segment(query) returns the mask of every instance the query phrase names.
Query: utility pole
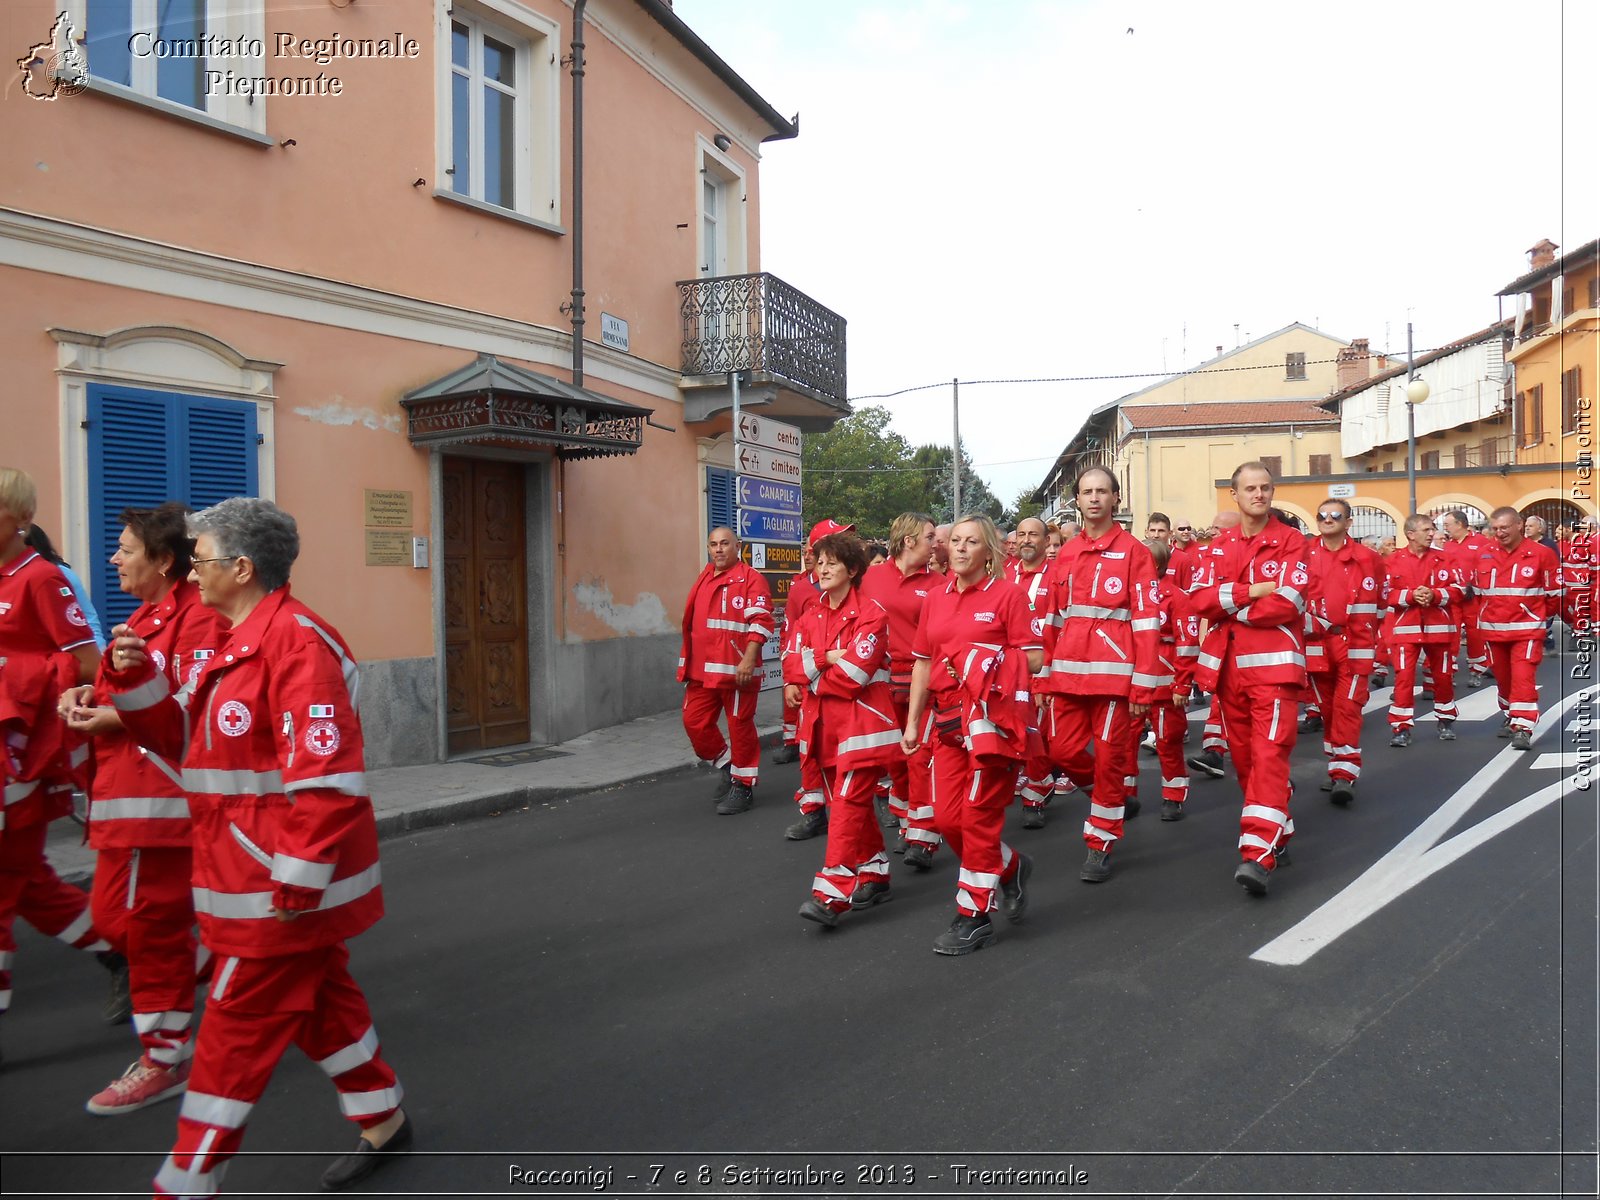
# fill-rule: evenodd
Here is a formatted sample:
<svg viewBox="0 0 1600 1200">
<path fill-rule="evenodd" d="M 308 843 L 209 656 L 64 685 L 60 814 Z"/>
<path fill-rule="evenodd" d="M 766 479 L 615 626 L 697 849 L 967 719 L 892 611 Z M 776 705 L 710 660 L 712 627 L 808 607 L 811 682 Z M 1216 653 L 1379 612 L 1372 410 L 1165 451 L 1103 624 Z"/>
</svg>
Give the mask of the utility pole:
<svg viewBox="0 0 1600 1200">
<path fill-rule="evenodd" d="M 952 460 L 953 482 L 953 500 L 952 521 L 957 520 L 961 514 L 961 474 L 959 416 L 959 379 L 952 379 L 953 414 L 953 453 Z"/>
</svg>

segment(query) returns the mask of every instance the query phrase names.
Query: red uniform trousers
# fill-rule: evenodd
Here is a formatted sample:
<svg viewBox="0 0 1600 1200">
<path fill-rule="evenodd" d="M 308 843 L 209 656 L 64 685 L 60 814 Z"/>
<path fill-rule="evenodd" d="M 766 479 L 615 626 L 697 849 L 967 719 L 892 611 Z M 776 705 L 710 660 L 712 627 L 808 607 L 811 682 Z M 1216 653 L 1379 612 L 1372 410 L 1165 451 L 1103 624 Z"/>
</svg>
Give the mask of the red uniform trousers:
<svg viewBox="0 0 1600 1200">
<path fill-rule="evenodd" d="M 782 710 L 782 740 L 785 745 L 791 745 L 796 744 L 798 736 L 798 725 L 800 714 L 800 708 L 784 703 Z"/>
<path fill-rule="evenodd" d="M 1488 643 L 1485 634 L 1477 625 L 1483 601 L 1482 597 L 1474 595 L 1457 608 L 1464 628 L 1467 664 L 1470 672 L 1479 676 L 1487 675 L 1490 670 Z"/>
<path fill-rule="evenodd" d="M 1214 694 L 1203 725 L 1202 740 L 1202 750 L 1213 751 L 1226 755 L 1230 749 L 1223 723 L 1222 706 Z"/>
<path fill-rule="evenodd" d="M 898 754 L 890 759 L 888 770 L 891 780 L 890 809 L 900 821 L 902 834 L 908 845 L 917 844 L 933 854 L 943 842 L 936 827 L 932 795 L 933 777 L 933 754 L 928 746 L 920 745 L 912 755 Z M 909 696 L 902 698 L 897 692 L 893 698 L 897 723 L 904 730 L 909 714 Z"/>
<path fill-rule="evenodd" d="M 825 807 L 827 802 L 824 786 L 824 773 L 813 752 L 802 755 L 800 759 L 800 775 L 801 785 L 795 794 L 795 800 L 802 814 L 807 815 Z"/>
<path fill-rule="evenodd" d="M 49 823 L 41 821 L 23 826 L 0 828 L 0 1014 L 8 1009 L 12 991 L 11 971 L 17 946 L 14 936 L 14 921 L 19 916 L 47 936 L 52 936 L 77 949 L 100 953 L 111 948 L 96 929 L 90 913 L 88 895 L 60 880 L 43 853 Z"/>
<path fill-rule="evenodd" d="M 192 883 L 192 849 L 185 847 L 107 848 L 98 851 L 90 902 L 95 925 L 118 953 L 127 958 L 134 1027 L 149 1059 L 164 1066 L 173 1066 L 189 1058 L 196 979 L 196 951 Z"/>
<path fill-rule="evenodd" d="M 760 749 L 755 723 L 758 688 L 740 688 L 708 687 L 690 679 L 686 684 L 682 713 L 683 724 L 695 753 L 718 768 L 731 764 L 732 778 L 753 788 L 758 781 Z M 718 726 L 719 714 L 727 715 L 728 735 L 726 741 Z"/>
<path fill-rule="evenodd" d="M 1368 674 L 1357 674 L 1352 668 L 1348 653 L 1348 640 L 1345 634 L 1330 634 L 1322 641 L 1324 661 L 1329 668 L 1326 672 L 1308 673 L 1309 685 L 1314 689 L 1323 723 L 1323 746 L 1330 778 L 1354 781 L 1360 777 L 1362 762 L 1360 742 L 1364 707 L 1370 695 L 1370 680 Z"/>
<path fill-rule="evenodd" d="M 1390 726 L 1398 732 L 1412 728 L 1415 721 L 1415 680 L 1419 666 L 1425 662 L 1431 672 L 1435 708 L 1439 721 L 1454 721 L 1458 712 L 1454 700 L 1454 665 L 1451 645 L 1399 642 L 1393 646 L 1392 655 L 1395 668 L 1394 685 L 1389 713 Z"/>
<path fill-rule="evenodd" d="M 1094 781 L 1089 813 L 1082 830 L 1089 849 L 1109 851 L 1122 836 L 1129 776 L 1136 776 L 1135 745 L 1130 744 L 1129 701 L 1124 697 L 1051 695 L 1043 732 L 1054 760 L 1069 763 L 1092 742 L 1094 749 Z"/>
<path fill-rule="evenodd" d="M 1252 684 L 1240 681 L 1238 672 L 1225 661 L 1217 690 L 1227 729 L 1238 732 L 1231 744 L 1236 771 L 1244 794 L 1239 845 L 1242 860 L 1256 861 L 1270 871 L 1276 864 L 1276 852 L 1286 846 L 1294 830 L 1289 812 L 1290 780 L 1290 756 L 1297 737 L 1296 710 L 1299 685 Z"/>
<path fill-rule="evenodd" d="M 834 912 L 846 911 L 857 885 L 868 882 L 889 883 L 890 867 L 873 802 L 877 778 L 877 768 L 839 772 L 835 767 L 822 768 L 822 776 L 829 816 L 824 865 L 815 878 L 812 894 L 817 901 Z"/>
<path fill-rule="evenodd" d="M 1509 715 L 1512 728 L 1532 730 L 1539 716 L 1536 670 L 1544 654 L 1543 634 L 1518 641 L 1493 641 L 1488 643 L 1492 668 L 1498 689 L 1500 711 Z"/>
<path fill-rule="evenodd" d="M 937 742 L 932 751 L 931 789 L 936 829 L 960 859 L 956 907 L 963 916 L 981 915 L 996 907 L 995 894 L 1002 880 L 1014 877 L 1020 861 L 1001 837 L 1006 808 L 1013 797 L 1015 780 L 1020 764 L 1017 760 L 991 757 L 978 761 L 963 747 Z"/>
<path fill-rule="evenodd" d="M 1183 706 L 1167 701 L 1151 704 L 1150 723 L 1156 734 L 1156 746 L 1161 772 L 1161 793 L 1163 801 L 1171 801 L 1182 805 L 1188 797 L 1189 779 L 1183 748 L 1187 726 L 1187 716 Z M 1144 722 L 1133 723 L 1129 754 L 1135 757 Z"/>
<path fill-rule="evenodd" d="M 196 1038 L 192 1071 L 180 1111 L 176 1144 L 155 1179 L 156 1195 L 216 1196 L 228 1161 L 239 1148 L 251 1110 L 268 1085 L 273 1070 L 292 1041 L 333 1079 L 344 1115 L 366 1129 L 384 1122 L 400 1108 L 402 1089 L 382 1055 L 365 997 L 349 973 L 347 946 L 339 943 L 297 954 L 268 958 L 220 958 L 203 1022 Z"/>
</svg>

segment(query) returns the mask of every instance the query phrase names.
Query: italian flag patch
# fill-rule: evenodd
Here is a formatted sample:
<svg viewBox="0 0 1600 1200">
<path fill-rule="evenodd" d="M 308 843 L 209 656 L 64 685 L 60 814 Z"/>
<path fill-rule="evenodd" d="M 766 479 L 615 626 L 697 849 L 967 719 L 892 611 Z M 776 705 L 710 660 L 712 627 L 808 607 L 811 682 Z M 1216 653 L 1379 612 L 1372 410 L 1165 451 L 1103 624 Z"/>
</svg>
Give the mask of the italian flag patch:
<svg viewBox="0 0 1600 1200">
<path fill-rule="evenodd" d="M 331 718 L 334 716 L 334 706 L 330 705 L 309 705 L 309 715 L 310 719 Z"/>
</svg>

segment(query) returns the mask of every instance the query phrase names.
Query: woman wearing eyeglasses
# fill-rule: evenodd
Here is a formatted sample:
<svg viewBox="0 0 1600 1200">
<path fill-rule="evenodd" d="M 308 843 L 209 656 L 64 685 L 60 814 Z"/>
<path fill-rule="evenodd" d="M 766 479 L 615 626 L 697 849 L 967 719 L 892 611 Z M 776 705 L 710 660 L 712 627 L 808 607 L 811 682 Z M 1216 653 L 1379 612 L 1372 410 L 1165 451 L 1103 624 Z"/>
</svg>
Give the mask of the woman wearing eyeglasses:
<svg viewBox="0 0 1600 1200">
<path fill-rule="evenodd" d="M 203 942 L 218 958 L 180 1117 L 176 1145 L 155 1179 L 158 1194 L 216 1195 L 224 1167 L 241 1144 L 248 1117 L 291 1041 L 334 1081 L 344 1115 L 363 1128 L 357 1151 L 336 1160 L 321 1178 L 325 1189 L 343 1189 L 361 1180 L 412 1142 L 400 1085 L 382 1055 L 366 999 L 349 973 L 347 942 L 383 916 L 376 828 L 365 780 L 356 665 L 339 633 L 290 594 L 289 573 L 300 547 L 295 519 L 267 500 L 236 497 L 190 517 L 200 600 L 218 615 L 218 644 L 196 682 L 176 695 L 152 660 L 150 643 L 119 625 L 106 673 L 121 720 L 140 743 L 181 764 L 194 828 L 194 902 Z"/>
</svg>

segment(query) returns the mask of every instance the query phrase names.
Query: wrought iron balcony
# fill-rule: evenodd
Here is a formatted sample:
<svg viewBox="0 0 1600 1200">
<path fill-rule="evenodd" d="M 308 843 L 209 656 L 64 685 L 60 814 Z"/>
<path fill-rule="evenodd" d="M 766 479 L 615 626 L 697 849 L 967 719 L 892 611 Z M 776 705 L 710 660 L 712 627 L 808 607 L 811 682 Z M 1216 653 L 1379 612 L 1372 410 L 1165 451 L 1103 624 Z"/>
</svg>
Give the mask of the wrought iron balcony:
<svg viewBox="0 0 1600 1200">
<path fill-rule="evenodd" d="M 703 393 L 689 419 L 705 419 L 728 406 L 722 395 L 730 372 L 744 372 L 743 385 L 752 389 L 751 401 L 773 415 L 812 428 L 826 428 L 848 412 L 846 378 L 846 322 L 842 317 L 768 272 L 679 281 L 682 334 L 682 385 L 686 391 Z"/>
</svg>

